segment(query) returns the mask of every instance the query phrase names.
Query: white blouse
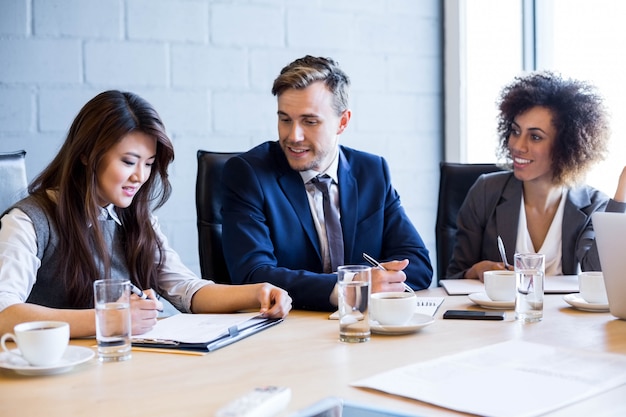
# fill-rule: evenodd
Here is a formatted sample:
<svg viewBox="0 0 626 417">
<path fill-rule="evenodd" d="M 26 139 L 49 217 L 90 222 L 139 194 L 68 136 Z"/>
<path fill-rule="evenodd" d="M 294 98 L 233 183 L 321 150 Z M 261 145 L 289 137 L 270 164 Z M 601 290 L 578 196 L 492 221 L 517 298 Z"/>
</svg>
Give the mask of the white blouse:
<svg viewBox="0 0 626 417">
<path fill-rule="evenodd" d="M 553 219 L 545 239 L 540 249 L 536 251 L 528 231 L 523 194 L 521 200 L 520 213 L 518 225 L 516 247 L 515 249 L 516 253 L 541 253 L 545 255 L 545 275 L 548 276 L 562 275 L 562 228 L 565 203 L 567 196 L 568 190 L 564 188 L 559 205 Z"/>
<path fill-rule="evenodd" d="M 41 262 L 37 256 L 37 248 L 36 235 L 32 221 L 22 210 L 15 208 L 0 218 L 0 311 L 11 305 L 25 302 L 34 285 Z M 157 237 L 162 242 L 165 258 L 158 277 L 158 284 L 170 302 L 183 312 L 190 312 L 192 296 L 202 287 L 213 283 L 213 281 L 201 279 L 197 276 L 183 264 L 179 256 L 169 245 L 167 239 L 160 229 L 157 218 L 153 216 L 152 221 Z M 107 212 L 119 223 L 117 216 L 112 207 L 103 210 L 102 216 L 106 216 Z"/>
</svg>

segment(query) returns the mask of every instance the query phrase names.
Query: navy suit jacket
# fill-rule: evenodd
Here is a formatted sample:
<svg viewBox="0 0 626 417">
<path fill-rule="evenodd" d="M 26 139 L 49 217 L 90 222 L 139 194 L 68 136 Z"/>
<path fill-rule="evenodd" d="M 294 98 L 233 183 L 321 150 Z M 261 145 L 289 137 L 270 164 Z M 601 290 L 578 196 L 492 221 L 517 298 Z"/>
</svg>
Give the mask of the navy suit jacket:
<svg viewBox="0 0 626 417">
<path fill-rule="evenodd" d="M 222 210 L 223 220 L 223 246 L 225 258 L 233 283 L 248 283 L 269 282 L 288 291 L 296 309 L 330 310 L 334 308 L 328 299 L 336 283 L 336 274 L 323 274 L 323 261 L 319 242 L 303 181 L 299 173 L 291 169 L 278 142 L 266 142 L 239 156 L 231 158 L 224 167 L 223 180 L 224 197 Z M 411 264 L 404 270 L 409 285 L 417 290 L 427 288 L 432 281 L 432 268 L 427 250 L 420 236 L 403 209 L 398 194 L 392 186 L 388 166 L 383 158 L 341 146 L 338 172 L 341 218 L 344 240 L 345 264 L 366 264 L 361 255 L 365 252 L 381 261 L 409 259 Z"/>
</svg>

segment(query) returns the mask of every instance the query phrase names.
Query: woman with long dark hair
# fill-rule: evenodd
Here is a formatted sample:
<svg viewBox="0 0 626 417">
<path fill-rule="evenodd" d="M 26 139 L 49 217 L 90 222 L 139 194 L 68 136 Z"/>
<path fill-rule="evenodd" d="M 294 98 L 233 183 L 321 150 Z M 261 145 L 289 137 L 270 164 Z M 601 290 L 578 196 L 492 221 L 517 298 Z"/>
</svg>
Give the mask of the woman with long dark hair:
<svg viewBox="0 0 626 417">
<path fill-rule="evenodd" d="M 69 321 L 72 337 L 95 335 L 93 280 L 104 278 L 123 278 L 146 290 L 149 297 L 146 301 L 133 294 L 131 303 L 133 334 L 143 333 L 155 325 L 158 310 L 162 308 L 161 295 L 182 312 L 207 313 L 233 312 L 243 309 L 260 308 L 262 313 L 274 317 L 286 316 L 291 307 L 291 300 L 285 291 L 269 284 L 237 286 L 220 285 L 197 277 L 183 265 L 178 255 L 169 246 L 152 211 L 165 203 L 172 192 L 167 170 L 174 157 L 174 151 L 159 115 L 150 104 L 135 94 L 117 91 L 106 91 L 93 98 L 82 108 L 72 124 L 65 142 L 53 160 L 30 184 L 28 197 L 17 203 L 0 217 L 0 334 L 9 331 L 19 322 L 51 319 Z"/>
</svg>

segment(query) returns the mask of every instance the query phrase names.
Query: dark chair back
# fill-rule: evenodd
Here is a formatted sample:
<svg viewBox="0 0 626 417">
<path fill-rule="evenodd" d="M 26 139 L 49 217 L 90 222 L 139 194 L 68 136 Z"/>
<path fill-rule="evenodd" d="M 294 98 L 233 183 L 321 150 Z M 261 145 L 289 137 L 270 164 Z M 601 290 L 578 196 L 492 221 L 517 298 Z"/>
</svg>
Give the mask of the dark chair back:
<svg viewBox="0 0 626 417">
<path fill-rule="evenodd" d="M 231 280 L 224 258 L 222 243 L 222 217 L 221 213 L 222 201 L 222 190 L 221 185 L 223 168 L 226 161 L 232 157 L 240 154 L 239 152 L 227 153 L 199 150 L 197 154 L 198 164 L 196 187 L 196 198 L 197 220 L 200 266 L 202 278 L 212 280 L 216 282 L 230 284 Z"/>
<path fill-rule="evenodd" d="M 445 274 L 452 256 L 455 243 L 457 228 L 457 218 L 458 212 L 469 190 L 480 175 L 501 170 L 496 164 L 469 164 L 440 162 L 440 180 L 436 227 L 436 243 L 438 279 L 446 279 Z"/>
<path fill-rule="evenodd" d="M 25 159 L 26 152 L 23 150 L 5 153 L 0 153 L 0 214 L 2 214 L 7 208 L 27 195 L 27 181 Z"/>
</svg>

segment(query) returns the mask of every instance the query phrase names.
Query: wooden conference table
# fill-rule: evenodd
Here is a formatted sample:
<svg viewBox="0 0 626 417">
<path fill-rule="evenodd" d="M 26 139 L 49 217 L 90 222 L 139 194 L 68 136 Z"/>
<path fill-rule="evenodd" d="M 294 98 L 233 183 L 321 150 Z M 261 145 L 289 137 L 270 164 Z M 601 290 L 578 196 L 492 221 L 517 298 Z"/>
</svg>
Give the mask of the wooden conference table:
<svg viewBox="0 0 626 417">
<path fill-rule="evenodd" d="M 447 296 L 441 287 L 418 292 L 420 296 L 444 296 L 445 300 L 437 312 L 434 323 L 416 333 L 401 336 L 373 335 L 369 343 L 347 344 L 338 341 L 338 321 L 327 320 L 328 313 L 293 311 L 283 323 L 205 356 L 134 351 L 132 359 L 126 362 L 101 364 L 94 359 L 63 374 L 44 376 L 21 376 L 7 370 L 0 370 L 0 416 L 172 416 L 201 417 L 213 416 L 217 409 L 255 387 L 270 385 L 288 386 L 292 391 L 292 399 L 283 416 L 328 396 L 338 396 L 356 402 L 424 416 L 457 416 L 461 413 L 413 400 L 350 386 L 351 382 L 394 368 L 500 342 L 514 339 L 563 347 L 572 347 L 594 351 L 626 354 L 626 321 L 616 319 L 608 313 L 583 312 L 571 308 L 560 295 L 546 295 L 543 321 L 532 324 L 521 324 L 513 319 L 514 311 L 507 311 L 506 321 L 442 320 L 441 316 L 446 309 L 481 309 L 464 296 Z M 622 386 L 550 414 L 556 416 L 588 415 L 603 416 L 626 415 L 626 386 Z M 94 340 L 71 340 L 71 345 L 94 346 Z"/>
</svg>

